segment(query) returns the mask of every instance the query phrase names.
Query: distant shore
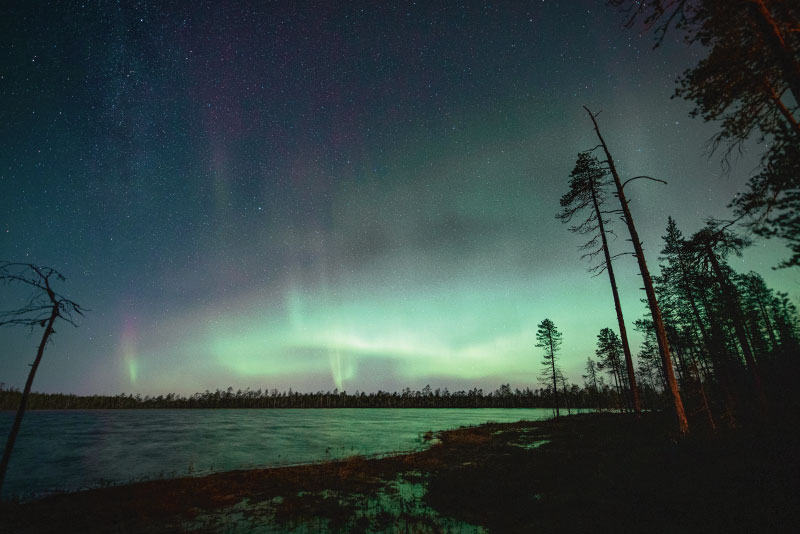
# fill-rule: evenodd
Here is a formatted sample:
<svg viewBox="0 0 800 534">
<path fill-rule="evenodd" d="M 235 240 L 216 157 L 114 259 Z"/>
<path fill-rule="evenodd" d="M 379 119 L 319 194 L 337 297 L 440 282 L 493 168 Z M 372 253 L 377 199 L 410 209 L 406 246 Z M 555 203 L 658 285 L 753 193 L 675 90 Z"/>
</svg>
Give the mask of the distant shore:
<svg viewBox="0 0 800 534">
<path fill-rule="evenodd" d="M 406 408 L 551 408 L 555 402 L 549 389 L 513 388 L 507 383 L 493 391 L 485 391 L 479 388 L 451 391 L 428 386 L 416 391 L 406 388 L 400 391 L 354 392 L 338 391 L 298 392 L 291 389 L 284 391 L 261 389 L 219 389 L 186 395 L 172 393 L 145 396 L 121 393 L 116 395 L 80 395 L 60 393 L 30 393 L 27 410 L 100 409 L 233 409 Z M 559 394 L 559 406 L 565 414 L 572 408 L 595 409 L 612 409 L 625 405 L 625 400 L 619 390 L 608 387 L 596 389 L 574 385 Z M 17 388 L 5 388 L 0 382 L 0 410 L 16 410 L 20 403 L 22 394 Z M 646 408 L 663 405 L 660 395 L 648 390 L 643 397 Z"/>
<path fill-rule="evenodd" d="M 640 422 L 620 414 L 581 414 L 556 420 L 482 425 L 427 435 L 435 443 L 425 451 L 375 459 L 355 457 L 340 461 L 278 468 L 233 471 L 203 476 L 151 481 L 54 496 L 24 504 L 2 503 L 0 529 L 4 532 L 279 532 L 290 531 L 371 532 L 398 529 L 414 532 L 629 531 L 661 532 L 690 531 L 788 531 L 800 520 L 796 495 L 800 487 L 796 446 L 777 428 L 729 431 L 712 435 L 695 434 L 679 442 L 671 435 L 671 420 L 660 414 L 646 414 Z"/>
</svg>

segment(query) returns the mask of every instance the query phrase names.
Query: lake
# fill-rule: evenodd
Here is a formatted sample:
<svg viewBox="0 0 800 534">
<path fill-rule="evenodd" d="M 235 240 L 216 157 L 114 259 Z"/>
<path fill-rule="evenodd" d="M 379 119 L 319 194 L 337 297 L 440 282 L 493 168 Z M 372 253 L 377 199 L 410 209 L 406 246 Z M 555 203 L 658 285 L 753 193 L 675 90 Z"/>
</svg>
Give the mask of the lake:
<svg viewBox="0 0 800 534">
<path fill-rule="evenodd" d="M 14 495 L 26 497 L 145 479 L 203 474 L 240 468 L 277 466 L 326 460 L 356 455 L 379 455 L 402 451 L 418 450 L 426 446 L 421 435 L 430 430 L 436 431 L 489 422 L 509 422 L 546 419 L 552 416 L 551 409 L 313 409 L 209 410 L 86 410 L 32 411 L 26 413 L 10 463 L 3 491 L 3 498 Z M 4 444 L 14 416 L 13 412 L 0 412 L 0 438 Z"/>
</svg>

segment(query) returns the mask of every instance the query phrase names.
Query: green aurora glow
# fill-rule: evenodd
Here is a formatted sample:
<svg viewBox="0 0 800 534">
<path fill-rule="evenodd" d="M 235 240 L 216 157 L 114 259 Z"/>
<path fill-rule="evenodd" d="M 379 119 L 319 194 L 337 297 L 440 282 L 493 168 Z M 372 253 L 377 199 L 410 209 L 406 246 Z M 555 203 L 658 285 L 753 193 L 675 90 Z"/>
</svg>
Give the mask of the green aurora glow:
<svg viewBox="0 0 800 534">
<path fill-rule="evenodd" d="M 728 176 L 701 149 L 716 127 L 688 118 L 689 104 L 671 98 L 675 76 L 698 58 L 679 41 L 652 52 L 650 38 L 621 30 L 619 14 L 590 1 L 547 2 L 517 8 L 444 5 L 384 6 L 358 11 L 344 5 L 310 13 L 281 4 L 255 11 L 233 6 L 224 18 L 204 3 L 192 3 L 188 16 L 152 1 L 79 12 L 64 6 L 43 14 L 23 2 L 16 8 L 19 25 L 1 37 L 6 51 L 1 89 L 5 110 L 0 157 L 0 248 L 9 259 L 51 265 L 67 275 L 66 294 L 92 310 L 77 330 L 61 326 L 35 381 L 37 390 L 83 393 L 184 393 L 220 388 L 395 390 L 405 387 L 538 387 L 541 356 L 534 339 L 536 324 L 549 317 L 565 335 L 561 358 L 567 377 L 577 383 L 601 327 L 617 327 L 607 278 L 591 277 L 578 249 L 583 240 L 554 219 L 578 152 L 597 145 L 581 105 L 604 110 L 599 120 L 623 174 L 646 174 L 668 180 L 668 186 L 639 182 L 631 186 L 632 209 L 654 271 L 668 214 L 690 235 L 709 217 L 729 217 L 728 202 L 743 186 L 760 150 L 754 145 Z M 797 270 L 770 270 L 787 253 L 779 242 L 760 241 L 730 264 L 738 271 L 755 270 L 798 303 L 800 280 Z M 21 387 L 34 342 L 18 330 L 0 330 L 0 381 Z M 615 263 L 628 325 L 645 313 L 635 261 L 626 256 Z M 622 227 L 613 251 L 626 250 Z"/>
</svg>

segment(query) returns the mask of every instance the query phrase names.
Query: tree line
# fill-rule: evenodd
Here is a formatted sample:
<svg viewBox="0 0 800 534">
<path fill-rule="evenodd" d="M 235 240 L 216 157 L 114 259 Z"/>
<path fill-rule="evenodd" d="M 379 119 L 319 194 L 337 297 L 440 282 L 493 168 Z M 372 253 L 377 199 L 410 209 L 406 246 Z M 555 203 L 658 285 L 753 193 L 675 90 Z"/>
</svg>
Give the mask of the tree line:
<svg viewBox="0 0 800 534">
<path fill-rule="evenodd" d="M 199 392 L 188 396 L 172 393 L 157 396 L 125 394 L 111 395 L 80 395 L 57 393 L 29 393 L 27 410 L 98 409 L 232 409 L 331 408 L 550 408 L 554 406 L 552 388 L 520 389 L 505 384 L 492 392 L 478 388 L 454 391 L 427 386 L 421 390 L 406 388 L 399 392 L 372 392 L 320 391 L 312 393 L 271 389 L 228 389 Z M 588 409 L 615 410 L 625 408 L 617 390 L 603 383 L 598 388 L 589 388 L 564 382 L 563 388 L 558 393 L 565 409 Z M 15 410 L 18 406 L 23 393 L 14 387 L 7 388 L 0 384 L 0 410 Z"/>
<path fill-rule="evenodd" d="M 673 356 L 666 369 L 657 341 L 658 334 L 650 314 L 634 321 L 634 328 L 645 337 L 638 353 L 636 367 L 626 358 L 625 341 L 610 327 L 602 328 L 597 335 L 595 358 L 588 357 L 585 365 L 584 388 L 590 393 L 610 388 L 624 408 L 636 414 L 644 407 L 670 408 L 671 396 L 668 370 L 673 375 L 686 417 L 694 415 L 713 429 L 721 422 L 727 426 L 737 426 L 739 419 L 765 416 L 770 404 L 784 406 L 795 402 L 790 381 L 797 371 L 800 348 L 800 326 L 797 309 L 786 293 L 771 289 L 757 272 L 738 273 L 728 263 L 728 258 L 741 253 L 749 240 L 711 221 L 695 234 L 685 238 L 674 219 L 669 217 L 663 238 L 658 275 L 653 276 L 654 289 L 668 345 Z M 558 392 L 565 392 L 563 375 L 556 359 L 563 337 L 551 320 L 545 319 L 538 325 L 537 346 L 544 349 L 542 382 L 549 383 L 557 417 L 559 413 Z"/>
</svg>

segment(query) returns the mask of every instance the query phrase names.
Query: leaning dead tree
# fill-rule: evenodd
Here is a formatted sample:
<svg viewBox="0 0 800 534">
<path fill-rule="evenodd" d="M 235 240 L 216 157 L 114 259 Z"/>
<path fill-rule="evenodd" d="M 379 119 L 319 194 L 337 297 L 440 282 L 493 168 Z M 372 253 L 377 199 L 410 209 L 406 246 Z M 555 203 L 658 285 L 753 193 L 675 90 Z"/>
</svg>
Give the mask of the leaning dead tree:
<svg viewBox="0 0 800 534">
<path fill-rule="evenodd" d="M 34 378 L 42 358 L 46 345 L 55 331 L 54 326 L 57 320 L 61 319 L 76 327 L 75 316 L 82 316 L 85 309 L 73 301 L 66 298 L 55 291 L 52 286 L 54 282 L 65 281 L 64 277 L 55 269 L 23 263 L 0 262 L 0 282 L 10 285 L 22 286 L 30 291 L 30 295 L 20 308 L 0 311 L 0 326 L 12 326 L 17 325 L 26 326 L 33 330 L 37 328 L 44 329 L 34 361 L 29 372 L 20 403 L 0 463 L 0 495 L 11 455 L 22 420 Z"/>
<path fill-rule="evenodd" d="M 657 342 L 666 381 L 667 391 L 671 398 L 677 421 L 679 434 L 683 435 L 688 433 L 688 422 L 674 373 L 668 340 L 666 332 L 650 274 L 646 262 L 641 242 L 638 235 L 624 191 L 624 186 L 633 180 L 640 178 L 652 178 L 641 176 L 634 177 L 622 182 L 615 165 L 614 160 L 600 131 L 596 119 L 597 115 L 584 106 L 593 124 L 595 132 L 606 158 L 605 162 L 616 186 L 616 195 L 620 203 L 624 221 L 628 229 L 638 263 L 655 329 Z"/>
<path fill-rule="evenodd" d="M 612 262 L 613 258 L 609 249 L 607 234 L 612 233 L 605 225 L 604 214 L 620 212 L 619 210 L 603 211 L 606 198 L 605 188 L 609 183 L 607 171 L 601 167 L 600 162 L 588 152 L 580 152 L 570 177 L 570 190 L 559 200 L 563 211 L 556 217 L 564 223 L 570 223 L 579 212 L 588 211 L 587 217 L 582 221 L 570 227 L 570 231 L 583 235 L 588 235 L 589 239 L 581 248 L 587 251 L 582 257 L 591 259 L 603 252 L 603 260 L 591 268 L 598 275 L 607 272 L 614 302 L 626 365 L 628 381 L 630 388 L 630 405 L 637 417 L 641 415 L 640 398 L 634 371 L 633 362 Z"/>
</svg>

